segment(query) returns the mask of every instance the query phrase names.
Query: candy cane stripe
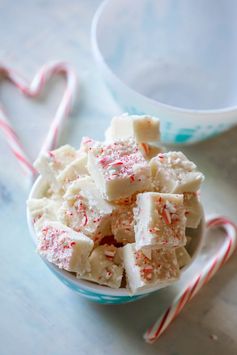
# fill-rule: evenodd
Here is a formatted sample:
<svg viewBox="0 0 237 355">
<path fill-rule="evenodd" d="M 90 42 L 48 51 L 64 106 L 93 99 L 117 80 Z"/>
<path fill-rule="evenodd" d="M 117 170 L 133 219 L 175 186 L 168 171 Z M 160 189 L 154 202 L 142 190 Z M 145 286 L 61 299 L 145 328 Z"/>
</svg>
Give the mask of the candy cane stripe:
<svg viewBox="0 0 237 355">
<path fill-rule="evenodd" d="M 17 137 L 16 134 L 12 128 L 5 122 L 1 120 L 0 121 L 0 125 L 3 131 L 4 130 L 7 132 L 5 133 L 11 136 L 11 137 L 15 139 Z"/>
<path fill-rule="evenodd" d="M 232 244 L 232 240 L 229 240 L 229 242 L 228 247 L 221 263 L 220 264 L 219 268 L 221 268 L 227 260 L 228 259 Z"/>
<path fill-rule="evenodd" d="M 155 338 L 157 337 L 162 329 L 163 325 L 165 322 L 170 312 L 171 308 L 169 307 L 165 313 L 161 321 L 160 325 L 155 334 L 154 337 Z"/>
<path fill-rule="evenodd" d="M 196 291 L 197 287 L 199 284 L 201 277 L 201 275 L 199 275 L 196 280 L 191 290 L 189 297 L 187 301 L 191 300 L 194 294 L 195 294 L 195 289 Z"/>
<path fill-rule="evenodd" d="M 68 64 L 61 62 L 53 62 L 45 65 L 41 68 L 35 76 L 30 84 L 21 76 L 13 70 L 4 66 L 0 66 L 0 74 L 7 79 L 19 89 L 21 93 L 29 97 L 33 98 L 39 95 L 45 87 L 47 81 L 55 74 L 64 76 L 66 80 L 66 88 L 60 103 L 51 124 L 46 137 L 41 148 L 40 153 L 41 154 L 57 146 L 59 136 L 66 118 L 70 114 L 77 85 L 77 78 L 75 72 L 70 68 Z M 2 108 L 0 106 L 0 127 L 7 142 L 17 160 L 27 173 L 31 176 L 37 173 L 27 156 L 18 138 L 16 133 L 11 125 Z"/>
<path fill-rule="evenodd" d="M 32 167 L 31 163 L 28 162 L 27 159 L 18 152 L 12 149 L 13 154 L 15 155 L 18 160 L 30 170 L 33 172 L 31 173 L 35 173 L 35 169 Z"/>
<path fill-rule="evenodd" d="M 186 296 L 188 295 L 190 291 L 190 287 L 187 287 L 187 288 L 184 292 L 178 303 L 175 313 L 173 317 L 173 319 L 176 318 L 176 317 L 180 311 L 181 311 L 185 303 Z"/>
<path fill-rule="evenodd" d="M 55 127 L 53 135 L 52 148 L 55 148 L 57 144 L 58 133 L 58 129 L 59 128 Z"/>
<path fill-rule="evenodd" d="M 209 271 L 208 271 L 207 275 L 204 280 L 204 284 L 206 284 L 212 276 L 213 271 L 215 268 L 217 264 L 218 259 L 216 258 L 213 262 L 211 266 Z"/>
</svg>

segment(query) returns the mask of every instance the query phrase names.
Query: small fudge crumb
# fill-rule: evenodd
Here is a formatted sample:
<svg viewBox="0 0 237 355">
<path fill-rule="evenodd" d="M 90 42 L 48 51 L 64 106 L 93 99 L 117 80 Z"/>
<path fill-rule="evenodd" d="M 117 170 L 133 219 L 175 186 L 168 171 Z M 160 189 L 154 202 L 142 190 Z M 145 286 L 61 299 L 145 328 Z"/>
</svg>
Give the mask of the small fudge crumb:
<svg viewBox="0 0 237 355">
<path fill-rule="evenodd" d="M 81 233 L 78 233 L 58 222 L 51 222 L 47 221 L 38 232 L 37 236 L 38 238 L 38 242 L 37 251 L 50 262 L 56 265 L 60 268 L 73 272 L 84 272 L 87 268 L 87 259 L 93 247 L 93 241 Z"/>
<path fill-rule="evenodd" d="M 150 143 L 139 143 L 138 146 L 144 158 L 149 161 L 149 160 L 158 155 L 158 154 L 163 152 L 163 148 L 161 146 L 149 144 Z"/>
<path fill-rule="evenodd" d="M 186 220 L 182 194 L 165 194 L 153 192 L 146 192 L 137 195 L 137 206 L 134 210 L 136 249 L 147 248 L 165 248 L 181 246 L 185 245 L 186 242 L 185 231 Z"/>
<path fill-rule="evenodd" d="M 142 250 L 137 251 L 135 244 L 128 244 L 123 247 L 123 253 L 124 265 L 126 273 L 128 286 L 132 293 L 136 293 L 138 291 L 154 287 L 159 284 L 165 284 L 178 279 L 179 275 L 179 268 L 174 249 L 155 249 L 151 250 L 150 257 L 145 256 Z"/>
<path fill-rule="evenodd" d="M 84 153 L 88 153 L 89 151 L 92 147 L 98 145 L 96 144 L 100 144 L 98 142 L 89 137 L 82 137 L 81 143 L 80 145 L 79 152 Z"/>
<path fill-rule="evenodd" d="M 53 190 L 58 191 L 61 187 L 57 180 L 57 176 L 62 172 L 67 165 L 77 158 L 77 152 L 74 148 L 69 145 L 65 145 L 55 150 L 50 151 L 42 155 L 35 161 L 34 166 L 38 172 L 42 175 L 43 178 L 51 184 Z"/>
<path fill-rule="evenodd" d="M 136 143 L 131 139 L 126 140 L 119 140 L 109 144 L 100 144 L 90 150 L 88 154 L 88 169 L 98 188 L 101 192 L 104 198 L 110 201 L 119 200 L 131 196 L 136 192 L 143 191 L 149 188 L 151 182 L 150 177 L 150 167 L 142 155 Z"/>
<path fill-rule="evenodd" d="M 30 213 L 35 230 L 38 230 L 46 220 L 56 221 L 57 219 L 57 212 L 61 205 L 62 204 L 62 200 L 43 197 L 43 198 L 36 199 L 32 199 L 27 201 L 27 206 Z"/>
<path fill-rule="evenodd" d="M 103 199 L 93 180 L 89 177 L 84 177 L 73 182 L 68 188 L 64 196 L 64 202 L 59 210 L 58 215 L 61 222 L 76 231 L 80 231 L 93 239 L 95 243 L 99 242 L 104 236 L 111 234 L 111 215 L 115 207 Z"/>
<path fill-rule="evenodd" d="M 107 130 L 105 134 L 106 141 L 110 142 L 119 139 L 127 139 L 131 137 L 138 143 L 147 142 L 158 142 L 160 139 L 160 121 L 156 118 L 149 116 L 140 116 L 124 114 L 120 116 L 116 116 L 112 118 L 110 127 Z"/>
<path fill-rule="evenodd" d="M 202 207 L 197 195 L 197 193 L 184 193 L 184 206 L 186 211 L 185 214 L 187 219 L 186 223 L 186 227 L 191 228 L 197 228 L 200 222 L 202 215 Z"/>
<path fill-rule="evenodd" d="M 209 336 L 211 340 L 217 341 L 218 340 L 218 336 L 216 334 L 212 334 Z"/>
<path fill-rule="evenodd" d="M 88 259 L 89 268 L 87 272 L 83 273 L 78 273 L 77 277 L 92 281 L 102 285 L 106 285 L 112 288 L 119 288 L 121 284 L 124 269 L 122 265 L 122 261 L 119 249 L 112 245 L 105 244 L 97 247 L 94 249 Z"/>
<path fill-rule="evenodd" d="M 179 267 L 180 268 L 182 268 L 190 263 L 191 259 L 191 258 L 185 247 L 179 247 L 175 249 L 175 251 Z"/>
<path fill-rule="evenodd" d="M 135 243 L 134 222 L 133 209 L 133 205 L 129 205 L 131 206 L 125 206 L 115 209 L 112 215 L 111 225 L 112 233 L 114 236 L 116 241 L 120 243 L 126 244 L 127 243 Z"/>
<path fill-rule="evenodd" d="M 204 179 L 203 174 L 197 171 L 197 168 L 195 164 L 189 160 L 187 158 L 182 152 L 169 152 L 167 153 L 161 153 L 150 161 L 153 183 L 156 191 L 167 193 L 175 193 L 192 192 L 196 192 L 200 187 L 200 185 Z"/>
</svg>

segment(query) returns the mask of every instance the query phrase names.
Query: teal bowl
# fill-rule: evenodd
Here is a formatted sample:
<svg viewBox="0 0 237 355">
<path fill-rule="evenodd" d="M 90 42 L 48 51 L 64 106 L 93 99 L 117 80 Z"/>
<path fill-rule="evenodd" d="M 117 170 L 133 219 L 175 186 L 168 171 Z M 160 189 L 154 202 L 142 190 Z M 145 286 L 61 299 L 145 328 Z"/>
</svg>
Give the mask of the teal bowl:
<svg viewBox="0 0 237 355">
<path fill-rule="evenodd" d="M 126 288 L 114 289 L 96 284 L 85 280 L 77 279 L 73 273 L 60 269 L 55 265 L 48 262 L 45 258 L 41 258 L 52 273 L 63 283 L 68 287 L 82 296 L 87 298 L 88 300 L 103 304 L 119 304 L 131 302 L 145 297 L 154 292 L 156 292 L 160 289 L 166 287 L 171 284 L 162 284 L 148 290 L 144 290 L 132 295 Z M 192 258 L 190 264 L 181 270 L 181 275 L 191 264 L 196 257 L 200 249 L 204 233 L 204 220 L 203 218 L 198 228 L 194 230 L 190 229 L 188 235 L 192 234 L 193 236 L 192 240 L 189 246 L 189 252 Z M 29 199 L 34 198 L 39 198 L 43 197 L 48 185 L 40 176 L 34 184 L 29 195 Z M 27 208 L 27 219 L 29 230 L 35 245 L 36 245 L 37 241 L 30 214 Z"/>
<path fill-rule="evenodd" d="M 191 144 L 209 138 L 227 130 L 237 124 L 237 76 L 236 63 L 237 53 L 236 49 L 237 37 L 237 2 L 233 0 L 207 0 L 181 0 L 177 1 L 169 0 L 162 1 L 142 0 L 106 0 L 99 7 L 93 19 L 91 32 L 92 50 L 97 66 L 112 95 L 122 112 L 141 115 L 146 114 L 159 117 L 161 124 L 161 141 L 166 144 Z"/>
</svg>

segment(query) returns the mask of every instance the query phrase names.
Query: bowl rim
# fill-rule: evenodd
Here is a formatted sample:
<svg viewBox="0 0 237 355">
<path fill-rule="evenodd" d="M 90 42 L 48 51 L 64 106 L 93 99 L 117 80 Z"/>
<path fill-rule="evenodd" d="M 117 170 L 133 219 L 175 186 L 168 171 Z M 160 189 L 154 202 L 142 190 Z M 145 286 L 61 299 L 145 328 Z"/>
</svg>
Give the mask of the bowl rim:
<svg viewBox="0 0 237 355">
<path fill-rule="evenodd" d="M 114 81 L 132 94 L 137 96 L 141 100 L 145 100 L 153 105 L 160 106 L 160 108 L 171 111 L 183 114 L 190 114 L 194 115 L 199 116 L 199 119 L 204 119 L 205 121 L 207 115 L 210 116 L 214 115 L 222 116 L 223 112 L 224 113 L 232 114 L 237 112 L 237 106 L 230 106 L 217 109 L 189 109 L 163 103 L 140 93 L 126 84 L 120 77 L 116 75 L 112 69 L 108 64 L 102 54 L 97 37 L 97 28 L 100 20 L 107 5 L 114 0 L 104 0 L 99 6 L 96 11 L 93 17 L 91 27 L 91 45 L 93 54 L 95 59 L 103 68 L 113 79 Z"/>
<path fill-rule="evenodd" d="M 151 293 L 167 286 L 173 285 L 176 281 L 175 282 L 163 283 L 154 287 L 136 292 L 137 293 L 132 293 L 127 289 L 123 288 L 119 289 L 115 289 L 111 288 L 88 281 L 76 278 L 75 275 L 65 270 L 59 268 L 55 265 L 49 262 L 44 258 L 39 255 L 43 261 L 53 272 L 67 280 L 69 283 L 73 284 L 77 287 L 80 287 L 86 291 L 100 295 L 104 296 L 113 297 L 130 297 L 150 294 Z M 40 176 L 38 176 L 31 188 L 28 198 L 28 200 L 34 198 L 38 198 L 47 185 L 47 182 Z M 179 281 L 184 272 L 192 265 L 195 259 L 196 259 L 203 244 L 204 238 L 204 215 L 203 215 L 200 226 L 201 234 L 199 238 L 199 242 L 190 262 L 188 265 L 180 270 L 180 276 Z M 27 223 L 32 239 L 36 246 L 36 235 L 28 207 L 27 207 L 26 211 Z"/>
</svg>

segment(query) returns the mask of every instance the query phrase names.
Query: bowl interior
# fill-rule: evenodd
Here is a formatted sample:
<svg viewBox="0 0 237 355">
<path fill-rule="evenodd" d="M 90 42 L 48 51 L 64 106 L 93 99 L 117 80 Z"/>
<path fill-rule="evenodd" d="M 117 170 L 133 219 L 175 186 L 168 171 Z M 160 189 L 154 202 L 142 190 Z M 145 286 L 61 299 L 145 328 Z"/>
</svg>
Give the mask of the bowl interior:
<svg viewBox="0 0 237 355">
<path fill-rule="evenodd" d="M 98 285 L 94 283 L 88 281 L 77 279 L 74 274 L 69 272 L 65 270 L 60 269 L 55 265 L 46 261 L 43 257 L 42 259 L 48 266 L 51 271 L 61 279 L 63 278 L 65 280 L 69 283 L 76 285 L 78 285 L 84 289 L 89 292 L 93 292 L 99 294 L 111 296 L 132 296 L 127 289 L 114 289 L 104 286 Z M 181 270 L 181 274 L 187 268 L 189 267 L 196 257 L 201 247 L 202 242 L 204 233 L 204 220 L 202 217 L 202 221 L 197 229 L 190 229 L 188 235 L 192 236 L 191 242 L 190 242 L 188 250 L 192 258 L 190 264 L 185 267 Z M 29 195 L 29 199 L 34 198 L 39 198 L 43 197 L 48 186 L 46 182 L 40 177 L 38 177 L 33 186 Z M 32 237 L 35 244 L 37 243 L 36 235 L 33 226 L 30 215 L 27 209 L 27 220 L 29 229 Z M 155 287 L 148 290 L 143 290 L 135 294 L 140 295 L 149 293 L 169 285 L 164 283 L 164 284 Z"/>
<path fill-rule="evenodd" d="M 96 28 L 96 39 L 98 48 L 104 60 L 108 66 L 123 82 L 136 91 L 158 102 L 181 108 L 201 110 L 222 109 L 237 106 L 237 68 L 235 64 L 237 59 L 237 2 L 233 0 L 207 0 L 182 0 L 178 1 L 168 0 L 112 0 L 104 3 L 98 13 Z"/>
</svg>

